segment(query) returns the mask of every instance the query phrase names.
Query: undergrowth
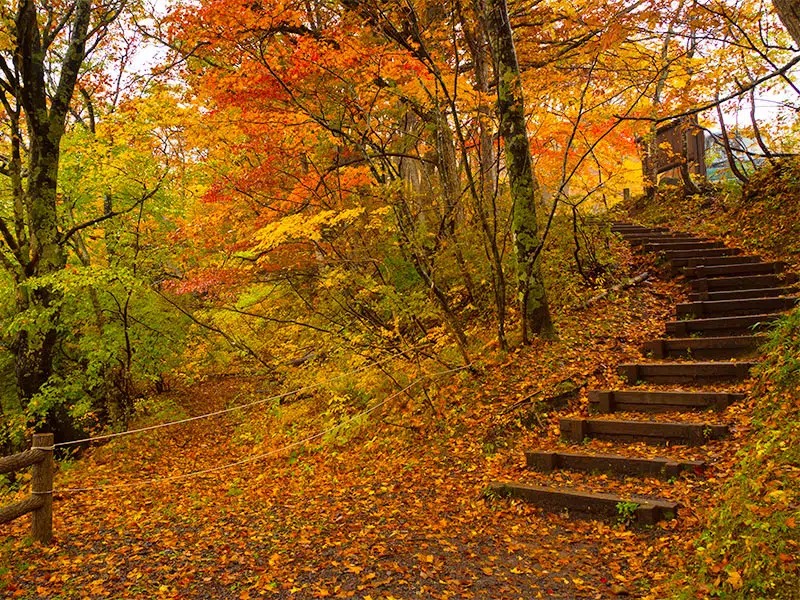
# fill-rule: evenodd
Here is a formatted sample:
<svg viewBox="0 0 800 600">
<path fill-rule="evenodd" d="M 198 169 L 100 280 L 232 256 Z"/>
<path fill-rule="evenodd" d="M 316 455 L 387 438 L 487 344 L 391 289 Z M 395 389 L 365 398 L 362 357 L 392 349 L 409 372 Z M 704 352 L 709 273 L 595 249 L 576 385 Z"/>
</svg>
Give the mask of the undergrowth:
<svg viewBox="0 0 800 600">
<path fill-rule="evenodd" d="M 752 430 L 750 438 L 738 455 L 738 467 L 734 475 L 721 489 L 717 497 L 718 504 L 712 511 L 705 531 L 696 543 L 695 571 L 686 577 L 693 582 L 683 590 L 682 597 L 715 597 L 731 599 L 797 600 L 800 596 L 800 572 L 797 565 L 800 552 L 800 308 L 781 321 L 771 334 L 766 346 L 767 356 L 757 369 L 753 397 Z"/>
</svg>

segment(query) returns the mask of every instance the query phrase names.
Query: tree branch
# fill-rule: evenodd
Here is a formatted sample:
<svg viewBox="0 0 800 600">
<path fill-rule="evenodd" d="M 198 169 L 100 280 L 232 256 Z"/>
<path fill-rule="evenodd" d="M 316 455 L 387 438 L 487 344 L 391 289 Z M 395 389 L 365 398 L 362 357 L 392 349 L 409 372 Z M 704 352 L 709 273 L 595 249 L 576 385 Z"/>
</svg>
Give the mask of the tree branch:
<svg viewBox="0 0 800 600">
<path fill-rule="evenodd" d="M 62 235 L 59 243 L 62 245 L 66 244 L 73 235 L 82 230 L 117 216 L 128 213 L 140 206 L 146 201 L 154 196 L 160 189 L 163 178 L 154 189 L 144 195 L 132 205 L 125 209 L 117 211 L 111 211 L 98 217 L 74 226 Z"/>
<path fill-rule="evenodd" d="M 682 117 L 695 115 L 709 109 L 714 108 L 732 99 L 740 97 L 759 85 L 775 77 L 782 76 L 800 62 L 800 53 L 784 65 L 784 66 L 754 80 L 739 90 L 728 95 L 714 100 L 680 113 L 674 113 L 668 116 L 662 117 L 639 117 L 620 115 L 614 117 L 620 121 L 644 121 L 657 124 L 673 120 Z"/>
</svg>

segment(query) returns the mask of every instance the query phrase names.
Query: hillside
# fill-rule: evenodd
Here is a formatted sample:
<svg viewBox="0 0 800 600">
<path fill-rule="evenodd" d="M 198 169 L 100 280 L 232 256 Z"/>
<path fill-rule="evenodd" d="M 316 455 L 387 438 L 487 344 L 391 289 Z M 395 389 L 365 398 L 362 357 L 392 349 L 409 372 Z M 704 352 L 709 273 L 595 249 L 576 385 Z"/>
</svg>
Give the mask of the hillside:
<svg viewBox="0 0 800 600">
<path fill-rule="evenodd" d="M 713 478 L 682 477 L 668 483 L 670 497 L 682 503 L 679 519 L 645 528 L 543 512 L 525 504 L 485 495 L 491 481 L 535 477 L 524 471 L 523 449 L 557 444 L 558 417 L 587 412 L 586 389 L 620 385 L 615 365 L 637 358 L 642 340 L 660 332 L 673 304 L 686 291 L 663 274 L 580 309 L 564 310 L 556 316 L 560 339 L 505 353 L 487 350 L 473 375 L 461 370 L 425 381 L 426 395 L 395 395 L 360 417 L 311 395 L 264 402 L 271 381 L 256 377 L 216 377 L 147 400 L 140 408 L 138 428 L 259 401 L 255 407 L 109 441 L 88 450 L 77 460 L 60 462 L 56 481 L 54 546 L 43 548 L 25 541 L 26 520 L 15 521 L 2 548 L 1 584 L 5 596 L 23 598 L 256 598 L 260 597 L 445 598 L 664 598 L 677 592 L 676 572 L 693 582 L 699 565 L 706 585 L 689 593 L 704 598 L 712 588 L 734 594 L 752 579 L 755 571 L 784 585 L 794 580 L 792 494 L 796 493 L 790 476 L 797 463 L 776 455 L 794 438 L 774 438 L 775 429 L 795 437 L 796 398 L 773 415 L 760 396 L 725 412 L 736 433 L 733 440 L 703 450 L 714 463 Z M 730 518 L 731 510 L 752 509 L 736 486 L 766 465 L 783 474 L 786 487 L 776 488 L 772 478 L 758 478 L 768 498 L 781 498 L 780 524 L 764 511 L 758 523 L 771 523 L 784 531 L 783 575 L 750 564 L 753 556 L 730 545 L 738 527 Z M 781 359 L 786 342 L 776 341 L 775 359 L 767 363 L 757 384 L 763 391 L 779 373 L 782 390 L 794 380 Z M 631 255 L 625 243 L 614 241 L 614 255 L 631 275 L 656 268 L 647 257 Z M 663 492 L 663 483 L 604 477 L 603 486 L 623 492 Z M 594 479 L 577 475 L 557 475 L 561 484 L 592 486 Z M 758 444 L 759 461 L 741 461 L 735 451 Z M 329 384 L 336 390 L 359 385 L 355 378 Z M 795 340 L 796 326 L 789 323 L 781 334 Z M 695 563 L 698 539 L 708 551 Z M 594 440 L 586 448 L 602 450 L 610 445 Z M 638 455 L 657 452 L 642 446 L 633 451 Z"/>
<path fill-rule="evenodd" d="M 653 280 L 590 308 L 563 313 L 558 319 L 559 341 L 484 358 L 477 375 L 453 374 L 427 384 L 429 399 L 396 397 L 375 412 L 323 437 L 301 442 L 330 424 L 330 407 L 316 406 L 313 398 L 270 403 L 257 408 L 111 441 L 88 451 L 78 461 L 61 463 L 55 488 L 102 488 L 56 494 L 54 547 L 42 549 L 24 542 L 25 522 L 16 521 L 2 549 L 5 594 L 25 598 L 78 597 L 86 590 L 94 597 L 189 597 L 247 598 L 271 592 L 287 597 L 532 597 L 595 597 L 617 588 L 636 593 L 665 578 L 669 568 L 663 554 L 676 530 L 636 531 L 612 524 L 578 522 L 522 505 L 483 497 L 489 482 L 519 471 L 525 440 L 552 435 L 556 415 L 535 400 L 558 392 L 562 380 L 600 385 L 614 378 L 614 362 L 636 354 L 638 341 L 658 326 L 675 285 Z M 256 379 L 214 379 L 148 400 L 149 419 L 139 425 L 216 410 L 263 397 L 267 382 Z M 180 476 L 288 446 L 293 448 L 238 467 L 185 479 Z M 616 558 L 611 565 L 597 559 L 612 550 Z M 168 484 L 149 481 L 179 476 Z M 644 557 L 641 546 L 654 548 Z"/>
<path fill-rule="evenodd" d="M 797 313 L 800 237 L 798 145 L 800 90 L 796 85 L 800 28 L 793 12 L 747 0 L 708 3 L 611 0 L 496 0 L 442 3 L 425 0 L 222 0 L 6 2 L 0 26 L 0 468 L 0 596 L 16 598 L 578 598 L 796 598 L 797 593 Z"/>
</svg>

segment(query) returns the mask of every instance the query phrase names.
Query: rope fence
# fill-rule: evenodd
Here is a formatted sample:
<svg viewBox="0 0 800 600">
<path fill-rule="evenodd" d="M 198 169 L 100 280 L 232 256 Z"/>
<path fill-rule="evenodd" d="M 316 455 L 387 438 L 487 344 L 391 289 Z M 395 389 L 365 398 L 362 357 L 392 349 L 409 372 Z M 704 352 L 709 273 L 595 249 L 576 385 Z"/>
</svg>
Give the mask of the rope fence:
<svg viewBox="0 0 800 600">
<path fill-rule="evenodd" d="M 382 360 L 373 362 L 359 369 L 338 375 L 317 383 L 279 394 L 244 404 L 183 419 L 162 423 L 150 426 L 113 433 L 56 443 L 54 447 L 65 447 L 113 439 L 175 426 L 222 415 L 256 406 L 261 405 L 318 388 L 334 381 L 360 373 L 372 367 L 398 360 L 402 356 L 396 355 Z"/>
<path fill-rule="evenodd" d="M 52 539 L 52 503 L 54 494 L 70 494 L 121 489 L 131 489 L 205 476 L 262 460 L 299 447 L 326 436 L 374 412 L 421 383 L 446 375 L 469 369 L 471 365 L 456 367 L 421 376 L 399 390 L 391 394 L 373 406 L 347 418 L 332 426 L 296 441 L 268 451 L 243 458 L 233 462 L 177 475 L 139 480 L 125 483 L 101 485 L 88 487 L 54 489 L 53 482 L 54 467 L 53 450 L 58 447 L 116 438 L 137 433 L 152 431 L 219 415 L 261 404 L 319 387 L 329 382 L 362 372 L 375 365 L 396 360 L 398 355 L 382 361 L 376 362 L 354 371 L 333 377 L 325 381 L 249 403 L 184 419 L 118 433 L 91 437 L 79 440 L 54 444 L 53 434 L 34 434 L 31 449 L 8 457 L 0 457 L 0 474 L 19 471 L 32 466 L 31 490 L 29 497 L 10 505 L 0 507 L 0 525 L 32 512 L 32 538 L 43 543 L 50 543 Z"/>
<path fill-rule="evenodd" d="M 155 484 L 165 483 L 187 479 L 215 473 L 258 461 L 304 445 L 317 439 L 324 437 L 377 410 L 393 399 L 403 394 L 422 382 L 444 375 L 468 369 L 470 365 L 467 365 L 434 373 L 417 379 L 410 384 L 387 397 L 377 404 L 361 412 L 346 419 L 331 427 L 312 435 L 270 451 L 252 456 L 227 464 L 173 476 L 141 480 L 120 484 L 110 484 L 93 487 L 73 488 L 60 488 L 53 491 L 56 493 L 61 494 L 137 488 Z"/>
</svg>

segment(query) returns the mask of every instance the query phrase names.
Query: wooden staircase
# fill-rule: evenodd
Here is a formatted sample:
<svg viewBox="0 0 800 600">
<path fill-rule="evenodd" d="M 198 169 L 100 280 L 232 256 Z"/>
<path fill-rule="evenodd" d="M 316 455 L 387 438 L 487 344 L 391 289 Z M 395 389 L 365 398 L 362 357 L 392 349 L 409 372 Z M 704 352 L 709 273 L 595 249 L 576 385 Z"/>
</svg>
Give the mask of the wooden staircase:
<svg viewBox="0 0 800 600">
<path fill-rule="evenodd" d="M 737 391 L 708 391 L 704 386 L 735 386 L 748 378 L 754 356 L 766 337 L 759 333 L 797 303 L 795 277 L 784 273 L 783 263 L 767 262 L 716 241 L 699 238 L 689 234 L 616 222 L 611 229 L 640 251 L 657 253 L 674 275 L 682 275 L 691 285 L 690 301 L 676 305 L 676 319 L 665 324 L 665 337 L 647 341 L 642 349 L 647 361 L 619 365 L 618 372 L 626 381 L 629 388 L 588 391 L 590 409 L 598 418 L 563 418 L 558 422 L 562 439 L 575 445 L 594 438 L 619 444 L 642 443 L 668 447 L 676 445 L 695 447 L 729 436 L 728 426 L 713 419 L 693 419 L 677 422 L 653 418 L 653 414 L 709 410 L 722 411 L 745 396 Z M 496 495 L 522 499 L 544 509 L 597 517 L 612 517 L 624 512 L 628 519 L 647 524 L 677 516 L 680 506 L 669 500 L 636 496 L 623 496 L 554 485 L 541 486 L 497 482 L 490 487 Z M 571 451 L 526 451 L 526 468 L 544 473 L 564 470 L 632 477 L 674 478 L 684 473 L 702 475 L 706 466 L 703 461 L 665 457 L 647 458 Z M 636 415 L 637 419 L 617 419 L 612 416 L 618 412 Z M 638 389 L 642 384 L 660 389 Z"/>
</svg>

